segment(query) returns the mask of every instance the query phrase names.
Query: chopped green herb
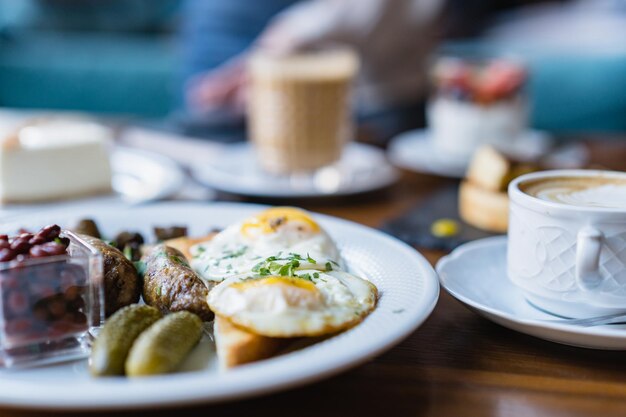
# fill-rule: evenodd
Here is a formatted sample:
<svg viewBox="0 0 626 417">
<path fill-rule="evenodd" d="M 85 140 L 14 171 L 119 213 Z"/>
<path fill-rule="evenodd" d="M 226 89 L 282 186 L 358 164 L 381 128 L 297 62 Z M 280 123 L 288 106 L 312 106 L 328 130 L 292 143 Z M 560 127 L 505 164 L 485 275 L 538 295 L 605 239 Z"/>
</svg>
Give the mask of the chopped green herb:
<svg viewBox="0 0 626 417">
<path fill-rule="evenodd" d="M 186 266 L 189 266 L 185 259 L 181 258 L 180 256 L 174 255 L 170 255 L 169 257 L 170 261 Z"/>
<path fill-rule="evenodd" d="M 162 291 L 160 286 L 159 286 L 156 291 L 157 294 L 160 298 Z"/>
<path fill-rule="evenodd" d="M 320 276 L 318 272 L 314 272 L 316 273 L 313 273 L 313 277 L 317 279 L 317 278 L 321 277 Z"/>
<path fill-rule="evenodd" d="M 298 279 L 299 278 L 305 279 L 312 282 L 312 279 L 310 274 L 309 273 L 305 273 L 303 274 L 297 275 Z"/>
<path fill-rule="evenodd" d="M 328 271 L 332 271 L 333 269 L 331 262 L 327 262 L 325 265 L 325 269 L 328 273 Z"/>
<path fill-rule="evenodd" d="M 316 260 L 312 259 L 308 253 L 307 254 L 307 259 L 306 259 L 309 263 L 314 264 L 318 263 L 317 262 Z"/>
<path fill-rule="evenodd" d="M 227 250 L 223 252 L 224 254 L 221 259 L 227 259 L 239 257 L 241 256 L 247 251 L 248 247 L 244 245 L 239 248 L 240 249 L 234 250 Z"/>
</svg>

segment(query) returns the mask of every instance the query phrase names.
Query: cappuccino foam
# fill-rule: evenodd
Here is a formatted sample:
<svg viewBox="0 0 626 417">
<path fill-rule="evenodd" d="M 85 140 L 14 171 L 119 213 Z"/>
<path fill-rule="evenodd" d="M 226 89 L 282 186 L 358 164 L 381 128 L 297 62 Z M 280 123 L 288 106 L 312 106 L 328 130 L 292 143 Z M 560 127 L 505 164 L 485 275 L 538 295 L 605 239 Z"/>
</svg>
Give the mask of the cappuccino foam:
<svg viewBox="0 0 626 417">
<path fill-rule="evenodd" d="M 565 177 L 540 179 L 526 183 L 520 185 L 520 189 L 525 193 L 546 201 L 581 207 L 618 208 L 626 209 L 626 177 L 623 179 L 597 176 L 599 177 Z"/>
</svg>

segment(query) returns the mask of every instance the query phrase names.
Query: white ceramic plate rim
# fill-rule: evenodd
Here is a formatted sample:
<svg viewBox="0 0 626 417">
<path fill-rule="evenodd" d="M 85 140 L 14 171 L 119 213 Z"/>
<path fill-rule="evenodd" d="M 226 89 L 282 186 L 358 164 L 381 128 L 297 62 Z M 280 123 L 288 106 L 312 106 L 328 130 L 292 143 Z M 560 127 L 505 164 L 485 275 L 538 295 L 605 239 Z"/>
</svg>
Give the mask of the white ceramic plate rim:
<svg viewBox="0 0 626 417">
<path fill-rule="evenodd" d="M 11 374 L 19 376 L 19 369 L 0 372 L 0 405 L 28 408 L 53 409 L 86 409 L 97 410 L 215 402 L 272 392 L 285 388 L 291 388 L 318 380 L 363 363 L 398 343 L 414 331 L 431 313 L 438 299 L 439 287 L 435 272 L 425 258 L 411 247 L 396 239 L 383 233 L 355 223 L 323 215 L 314 215 L 332 236 L 333 227 L 356 234 L 381 244 L 381 257 L 378 261 L 383 269 L 387 260 L 382 253 L 392 251 L 402 258 L 404 264 L 419 276 L 421 290 L 408 294 L 416 300 L 409 305 L 403 306 L 406 310 L 399 314 L 377 308 L 372 314 L 386 315 L 390 325 L 376 330 L 377 337 L 364 341 L 358 339 L 370 331 L 368 319 L 353 329 L 304 350 L 248 365 L 220 374 L 211 379 L 201 372 L 169 375 L 139 380 L 101 379 L 86 389 L 77 384 L 53 384 L 12 379 Z M 221 213 L 227 218 L 243 218 L 266 206 L 231 203 L 213 203 L 206 205 L 191 203 L 161 203 L 155 205 L 124 209 L 172 213 L 176 210 L 209 214 Z M 11 223 L 3 228 L 14 228 L 29 218 L 28 214 L 19 218 L 13 218 Z M 38 213 L 35 217 L 45 221 L 62 212 L 51 211 L 44 214 Z M 225 220 L 217 219 L 207 224 L 225 226 Z M 111 208 L 104 208 L 102 212 L 94 210 L 95 216 L 101 215 Z M 333 348 L 333 355 L 319 355 Z M 66 211 L 61 219 L 69 217 Z"/>
<path fill-rule="evenodd" d="M 371 181 L 351 187 L 340 188 L 336 191 L 326 192 L 319 190 L 284 188 L 258 188 L 233 180 L 232 175 L 215 167 L 208 161 L 202 164 L 193 164 L 191 168 L 192 176 L 201 183 L 212 188 L 234 194 L 250 196 L 280 198 L 302 198 L 315 197 L 346 196 L 378 190 L 391 185 L 397 181 L 398 175 L 394 167 L 387 162 L 384 151 L 378 149 L 372 146 L 353 142 L 348 144 L 347 147 L 369 152 L 379 152 L 384 162 L 380 167 L 376 175 L 371 176 Z M 226 153 L 242 152 L 251 146 L 249 142 L 243 142 L 224 146 L 213 158 L 218 159 Z"/>
<path fill-rule="evenodd" d="M 474 250 L 486 247 L 492 247 L 506 245 L 507 241 L 507 236 L 497 236 L 477 240 L 461 245 L 451 253 L 440 260 L 435 267 L 442 287 L 455 298 L 467 305 L 479 311 L 493 316 L 498 317 L 510 322 L 532 327 L 537 328 L 554 330 L 565 333 L 586 336 L 594 335 L 599 336 L 605 336 L 626 341 L 626 331 L 606 326 L 590 327 L 582 327 L 565 324 L 555 323 L 532 319 L 521 318 L 486 305 L 477 300 L 468 297 L 464 294 L 452 289 L 448 281 L 448 269 L 450 264 L 454 263 L 463 262 L 463 258 L 471 255 Z"/>
<path fill-rule="evenodd" d="M 430 128 L 423 129 L 417 129 L 402 133 L 391 140 L 388 153 L 391 162 L 397 166 L 415 172 L 432 174 L 445 177 L 454 178 L 463 178 L 471 158 L 444 154 L 433 145 Z M 432 162 L 427 162 L 423 159 L 418 160 L 408 158 L 405 154 L 406 147 L 419 142 L 421 146 L 428 147 L 432 155 L 421 157 L 426 158 Z M 543 141 L 547 143 L 550 140 L 546 133 L 541 131 L 529 129 L 522 133 L 521 139 L 526 141 L 531 140 Z"/>
</svg>

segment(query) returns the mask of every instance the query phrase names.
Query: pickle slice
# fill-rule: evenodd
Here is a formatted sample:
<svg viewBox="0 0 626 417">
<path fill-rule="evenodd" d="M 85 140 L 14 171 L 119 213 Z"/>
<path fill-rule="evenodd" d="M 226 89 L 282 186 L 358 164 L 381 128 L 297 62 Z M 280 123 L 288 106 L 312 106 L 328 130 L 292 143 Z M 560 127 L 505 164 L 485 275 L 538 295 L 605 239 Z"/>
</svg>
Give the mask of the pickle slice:
<svg viewBox="0 0 626 417">
<path fill-rule="evenodd" d="M 89 364 L 91 374 L 95 376 L 118 375 L 124 375 L 124 365 L 131 347 L 139 335 L 162 317 L 159 310 L 150 306 L 133 304 L 121 309 L 108 318 L 103 328 L 94 343 L 91 353 Z"/>
<path fill-rule="evenodd" d="M 139 336 L 133 345 L 126 361 L 125 368 L 127 376 L 136 377 L 173 372 L 199 341 L 202 335 L 202 320 L 195 314 L 185 311 L 171 313 L 157 322 Z"/>
</svg>

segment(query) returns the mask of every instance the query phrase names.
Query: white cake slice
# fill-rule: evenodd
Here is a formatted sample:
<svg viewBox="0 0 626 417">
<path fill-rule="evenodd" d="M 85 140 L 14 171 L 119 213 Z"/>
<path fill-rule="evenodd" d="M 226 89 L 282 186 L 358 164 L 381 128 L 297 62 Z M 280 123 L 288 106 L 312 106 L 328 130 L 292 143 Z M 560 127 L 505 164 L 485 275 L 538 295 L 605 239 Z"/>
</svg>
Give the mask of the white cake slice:
<svg viewBox="0 0 626 417">
<path fill-rule="evenodd" d="M 111 171 L 108 152 L 108 147 L 113 133 L 106 127 L 90 121 L 79 119 L 48 119 L 27 125 L 3 138 L 0 144 L 0 202 L 9 203 L 19 203 L 38 202 L 111 192 Z"/>
</svg>

